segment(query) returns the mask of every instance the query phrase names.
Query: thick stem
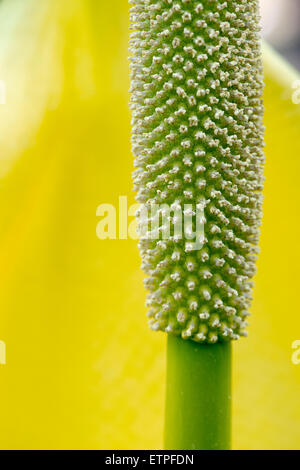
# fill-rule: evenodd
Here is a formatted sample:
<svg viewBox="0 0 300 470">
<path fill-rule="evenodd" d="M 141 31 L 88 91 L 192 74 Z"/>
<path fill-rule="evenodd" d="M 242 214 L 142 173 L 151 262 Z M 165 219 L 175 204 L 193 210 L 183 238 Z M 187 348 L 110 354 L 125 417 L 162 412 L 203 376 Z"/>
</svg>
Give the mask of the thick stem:
<svg viewBox="0 0 300 470">
<path fill-rule="evenodd" d="M 167 378 L 166 401 L 165 448 L 171 450 L 226 450 L 230 449 L 231 425 L 231 343 L 219 343 L 212 345 L 200 344 L 169 335 L 167 351 Z"/>
</svg>

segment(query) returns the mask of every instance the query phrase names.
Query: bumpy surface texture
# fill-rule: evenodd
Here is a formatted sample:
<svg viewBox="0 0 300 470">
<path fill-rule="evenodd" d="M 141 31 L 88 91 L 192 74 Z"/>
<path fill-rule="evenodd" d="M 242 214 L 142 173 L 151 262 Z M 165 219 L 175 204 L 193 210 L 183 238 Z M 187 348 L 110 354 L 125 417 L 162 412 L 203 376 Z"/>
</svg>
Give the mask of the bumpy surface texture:
<svg viewBox="0 0 300 470">
<path fill-rule="evenodd" d="M 141 232 L 140 247 L 144 270 L 148 276 L 145 282 L 149 293 L 147 302 L 151 328 L 202 342 L 214 343 L 218 341 L 236 339 L 245 334 L 254 273 L 261 216 L 263 173 L 263 108 L 262 97 L 263 85 L 259 38 L 258 0 L 223 1 L 213 0 L 135 0 L 131 9 L 132 34 L 131 43 L 132 99 L 133 131 L 132 136 L 136 170 L 134 176 L 137 199 L 141 204 L 139 219 Z M 185 214 L 192 203 L 195 218 L 198 207 L 203 209 L 204 236 L 202 249 L 194 250 L 187 236 L 178 237 L 176 211 L 180 206 Z M 157 213 L 144 214 L 154 203 L 159 209 L 159 229 L 154 231 L 151 224 Z M 165 236 L 165 223 L 167 219 L 171 225 L 170 236 Z M 172 209 L 169 215 L 163 205 Z M 194 220 L 192 228 L 197 229 Z"/>
</svg>

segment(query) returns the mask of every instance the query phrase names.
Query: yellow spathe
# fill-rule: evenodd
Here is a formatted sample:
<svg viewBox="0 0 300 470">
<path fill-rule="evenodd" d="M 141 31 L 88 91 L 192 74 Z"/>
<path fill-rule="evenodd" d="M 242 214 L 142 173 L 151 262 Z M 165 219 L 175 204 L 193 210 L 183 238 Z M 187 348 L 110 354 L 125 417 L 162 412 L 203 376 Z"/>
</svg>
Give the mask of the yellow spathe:
<svg viewBox="0 0 300 470">
<path fill-rule="evenodd" d="M 0 105 L 0 338 L 6 344 L 7 364 L 0 366 L 0 449 L 17 449 L 160 448 L 162 444 L 165 356 L 165 336 L 148 331 L 144 305 L 145 295 L 136 240 L 99 241 L 96 236 L 96 208 L 102 203 L 118 204 L 119 195 L 127 195 L 129 204 L 134 202 L 131 177 L 133 159 L 130 152 L 130 115 L 128 109 L 128 9 L 125 1 L 103 2 L 92 0 L 4 0 L 0 5 L 0 79 L 6 82 L 6 105 Z M 300 338 L 300 319 L 298 303 L 299 223 L 299 151 L 300 106 L 292 103 L 292 83 L 298 75 L 266 51 L 266 99 L 267 155 L 264 218 L 249 339 L 235 343 L 233 448 L 254 449 L 300 448 L 300 367 L 292 364 L 292 342 Z"/>
</svg>

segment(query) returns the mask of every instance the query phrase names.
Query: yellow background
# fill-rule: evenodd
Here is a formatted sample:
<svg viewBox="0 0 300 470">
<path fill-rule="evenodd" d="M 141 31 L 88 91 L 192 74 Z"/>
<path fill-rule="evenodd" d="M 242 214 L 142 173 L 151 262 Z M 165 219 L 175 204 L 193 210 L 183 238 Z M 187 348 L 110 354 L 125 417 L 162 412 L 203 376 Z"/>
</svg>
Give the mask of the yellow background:
<svg viewBox="0 0 300 470">
<path fill-rule="evenodd" d="M 148 332 L 144 305 L 145 295 L 136 240 L 99 241 L 96 236 L 96 207 L 103 202 L 117 205 L 119 195 L 127 195 L 129 204 L 134 202 L 131 177 L 133 159 L 130 153 L 130 117 L 128 109 L 128 10 L 126 0 L 103 1 L 89 0 L 4 0 L 0 6 L 0 77 L 7 85 L 7 103 L 0 106 L 0 337 L 7 345 L 7 364 L 0 367 L 0 449 L 85 449 L 89 448 L 124 449 L 162 448 L 162 441 L 165 359 L 165 335 Z M 266 51 L 266 128 L 267 156 L 264 216 L 249 339 L 234 345 L 234 374 L 233 447 L 237 449 L 300 449 L 300 367 L 292 364 L 292 342 L 300 338 L 299 289 L 299 239 L 300 106 L 292 103 L 292 84 L 298 75 Z"/>
</svg>

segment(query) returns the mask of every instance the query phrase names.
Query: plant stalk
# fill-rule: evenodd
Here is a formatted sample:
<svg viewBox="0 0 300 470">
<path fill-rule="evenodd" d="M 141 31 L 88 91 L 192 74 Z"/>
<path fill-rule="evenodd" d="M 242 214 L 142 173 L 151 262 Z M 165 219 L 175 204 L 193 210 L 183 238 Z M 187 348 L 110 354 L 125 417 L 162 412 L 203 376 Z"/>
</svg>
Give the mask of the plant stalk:
<svg viewBox="0 0 300 470">
<path fill-rule="evenodd" d="M 167 375 L 165 429 L 165 449 L 170 450 L 230 450 L 231 432 L 231 343 L 218 343 L 213 345 L 201 344 L 169 335 L 167 349 Z"/>
</svg>

